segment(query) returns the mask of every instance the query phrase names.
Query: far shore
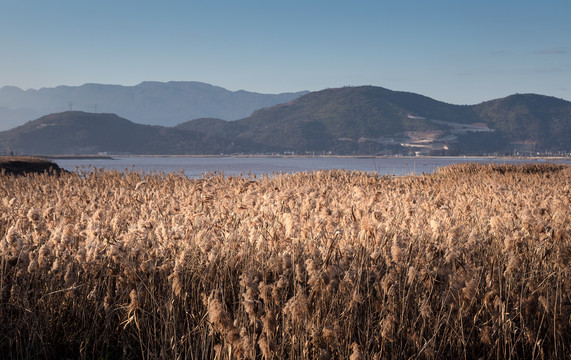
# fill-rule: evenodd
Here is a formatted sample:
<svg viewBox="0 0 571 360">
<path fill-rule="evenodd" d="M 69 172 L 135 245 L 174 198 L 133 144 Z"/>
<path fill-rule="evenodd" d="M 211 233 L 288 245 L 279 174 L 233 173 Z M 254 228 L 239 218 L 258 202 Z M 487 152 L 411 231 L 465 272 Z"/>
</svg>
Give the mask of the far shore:
<svg viewBox="0 0 571 360">
<path fill-rule="evenodd" d="M 17 159 L 21 161 L 33 160 L 31 161 L 43 160 L 47 161 L 68 160 L 115 160 L 119 158 L 281 158 L 285 159 L 306 158 L 325 158 L 370 159 L 408 159 L 412 160 L 431 159 L 480 159 L 484 160 L 495 159 L 518 160 L 543 161 L 571 161 L 571 155 L 565 156 L 494 156 L 490 155 L 486 156 L 467 155 L 461 156 L 426 156 L 422 155 L 416 156 L 394 155 L 325 155 L 321 154 L 311 155 L 301 154 L 297 155 L 285 154 L 239 154 L 183 155 L 170 155 L 166 154 L 162 155 L 134 154 L 82 155 L 79 154 L 75 155 L 71 154 L 69 155 L 18 155 L 14 156 L 0 155 L 0 163 L 11 160 Z"/>
<path fill-rule="evenodd" d="M 399 158 L 422 159 L 429 159 L 433 158 L 444 159 L 460 159 L 464 158 L 471 159 L 521 159 L 538 160 L 543 159 L 548 160 L 552 159 L 559 160 L 571 159 L 571 154 L 567 156 L 512 156 L 474 155 L 444 156 L 427 156 L 421 155 L 417 156 L 399 155 L 338 155 L 332 154 L 328 155 L 318 154 L 313 155 L 301 154 L 292 155 L 288 154 L 221 154 L 199 155 L 174 155 L 164 154 L 160 155 L 138 154 L 111 154 L 109 155 L 31 155 L 15 156 L 18 157 L 31 157 L 45 159 L 63 159 L 67 160 L 82 159 L 103 159 L 112 160 L 116 158 L 142 157 L 157 158 L 229 158 L 227 157 L 236 158 L 340 158 L 387 159 Z M 0 156 L 0 158 L 5 157 L 9 156 Z"/>
</svg>

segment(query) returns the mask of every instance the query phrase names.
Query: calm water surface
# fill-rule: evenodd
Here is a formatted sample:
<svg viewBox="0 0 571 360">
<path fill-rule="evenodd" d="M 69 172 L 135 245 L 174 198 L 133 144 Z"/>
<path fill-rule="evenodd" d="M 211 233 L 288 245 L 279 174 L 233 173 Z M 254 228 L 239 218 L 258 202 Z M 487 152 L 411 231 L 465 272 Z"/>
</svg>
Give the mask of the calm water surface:
<svg viewBox="0 0 571 360">
<path fill-rule="evenodd" d="M 82 170 L 88 170 L 94 168 L 119 171 L 132 170 L 146 172 L 162 172 L 166 173 L 183 171 L 186 176 L 193 178 L 199 178 L 204 174 L 217 172 L 228 176 L 244 175 L 272 175 L 278 173 L 291 173 L 316 170 L 342 169 L 356 171 L 373 172 L 383 175 L 390 175 L 399 176 L 434 172 L 437 168 L 453 164 L 471 162 L 510 164 L 553 162 L 571 164 L 571 159 L 557 159 L 553 160 L 533 159 L 509 159 L 453 157 L 403 157 L 381 158 L 355 157 L 115 157 L 111 159 L 58 159 L 54 160 L 59 166 L 69 171 Z"/>
</svg>

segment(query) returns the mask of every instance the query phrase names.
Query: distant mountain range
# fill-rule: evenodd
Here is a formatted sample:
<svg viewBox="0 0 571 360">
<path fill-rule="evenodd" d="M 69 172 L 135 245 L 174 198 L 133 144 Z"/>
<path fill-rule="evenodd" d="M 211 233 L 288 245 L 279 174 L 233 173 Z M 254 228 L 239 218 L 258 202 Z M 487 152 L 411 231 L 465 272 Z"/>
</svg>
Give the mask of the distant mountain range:
<svg viewBox="0 0 571 360">
<path fill-rule="evenodd" d="M 204 117 L 214 117 L 226 120 L 235 120 L 249 116 L 252 112 L 261 108 L 287 102 L 307 93 L 307 91 L 277 94 L 263 94 L 245 91 L 230 91 L 223 88 L 200 82 L 144 82 L 135 86 L 129 86 L 94 84 L 87 84 L 80 86 L 61 86 L 50 88 L 24 90 L 9 86 L 0 88 L 0 131 L 9 129 L 47 114 L 75 110 L 98 113 L 114 113 L 122 117 L 135 120 L 140 124 L 172 126 L 188 120 Z"/>
<path fill-rule="evenodd" d="M 72 111 L 48 115 L 0 134 L 0 152 L 12 152 L 22 154 L 95 154 L 103 152 L 111 154 L 202 154 L 273 153 L 362 155 L 397 154 L 472 155 L 481 154 L 535 154 L 539 152 L 571 152 L 571 102 L 547 96 L 531 94 L 518 94 L 469 106 L 450 105 L 418 94 L 393 91 L 378 87 L 364 86 L 330 89 L 309 93 L 286 103 L 258 110 L 251 115 L 236 121 L 229 121 L 213 118 L 200 118 L 168 127 L 137 124 L 113 114 L 103 114 Z"/>
</svg>

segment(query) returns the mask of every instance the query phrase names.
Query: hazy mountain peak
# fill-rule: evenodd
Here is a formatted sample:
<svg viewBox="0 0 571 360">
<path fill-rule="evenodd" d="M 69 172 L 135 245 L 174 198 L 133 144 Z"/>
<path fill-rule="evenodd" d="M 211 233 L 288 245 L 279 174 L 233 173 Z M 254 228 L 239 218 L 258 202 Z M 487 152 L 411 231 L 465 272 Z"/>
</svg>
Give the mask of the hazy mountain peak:
<svg viewBox="0 0 571 360">
<path fill-rule="evenodd" d="M 254 110 L 289 101 L 308 92 L 273 94 L 262 94 L 240 90 L 235 92 L 210 84 L 191 81 L 174 81 L 168 82 L 146 81 L 134 86 L 129 86 L 89 83 L 78 86 L 70 86 L 62 85 L 57 87 L 23 91 L 16 87 L 0 87 L 0 130 L 6 130 L 47 114 L 73 110 L 114 113 L 142 124 L 170 126 L 195 118 L 214 117 L 226 120 L 235 120 L 249 116 Z"/>
</svg>

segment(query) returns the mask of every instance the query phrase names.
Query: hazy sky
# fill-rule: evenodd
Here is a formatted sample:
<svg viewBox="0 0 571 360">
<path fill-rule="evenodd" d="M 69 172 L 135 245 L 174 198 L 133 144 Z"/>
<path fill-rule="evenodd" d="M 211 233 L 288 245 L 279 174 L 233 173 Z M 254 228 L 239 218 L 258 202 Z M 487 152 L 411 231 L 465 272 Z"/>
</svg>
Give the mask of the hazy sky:
<svg viewBox="0 0 571 360">
<path fill-rule="evenodd" d="M 516 93 L 534 92 L 571 100 L 571 0 L 486 0 L 472 1 L 450 0 L 342 0 L 205 0 L 201 1 L 139 0 L 0 0 L 0 86 L 13 85 L 24 89 L 93 83 L 135 85 L 143 81 L 200 81 L 234 90 L 242 89 L 266 93 L 320 89 L 350 85 L 372 85 L 419 93 L 448 103 L 471 104 Z"/>
</svg>

